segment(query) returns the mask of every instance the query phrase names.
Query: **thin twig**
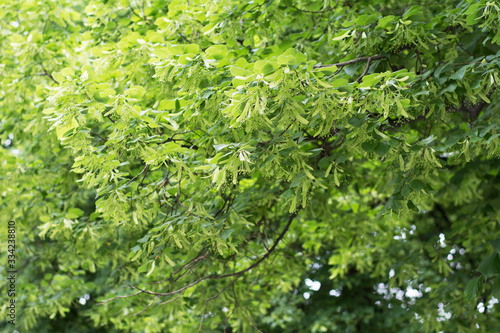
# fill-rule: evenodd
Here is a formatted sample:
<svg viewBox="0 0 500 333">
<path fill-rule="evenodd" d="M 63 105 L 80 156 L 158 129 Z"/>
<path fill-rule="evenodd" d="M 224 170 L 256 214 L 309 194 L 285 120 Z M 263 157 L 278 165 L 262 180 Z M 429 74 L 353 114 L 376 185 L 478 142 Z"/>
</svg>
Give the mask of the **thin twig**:
<svg viewBox="0 0 500 333">
<path fill-rule="evenodd" d="M 125 298 L 132 297 L 138 295 L 142 293 L 140 290 L 139 292 L 129 295 L 121 295 L 113 297 L 109 299 L 104 300 L 96 304 L 101 305 L 107 302 L 120 298 Z"/>
<path fill-rule="evenodd" d="M 212 300 L 216 298 L 226 289 L 234 284 L 240 277 L 241 276 L 238 276 L 220 290 L 218 293 L 213 296 L 209 298 L 205 301 L 205 305 L 204 310 L 201 317 L 200 325 L 198 331 L 199 332 L 201 332 L 202 327 L 205 315 L 208 305 L 208 303 Z"/>
<path fill-rule="evenodd" d="M 237 298 L 234 286 L 233 284 L 233 293 L 236 305 L 240 307 L 242 309 L 250 323 L 258 332 L 263 333 L 253 322 L 251 319 L 250 315 L 247 312 L 239 303 L 237 300 Z"/>
<path fill-rule="evenodd" d="M 46 76 L 50 78 L 51 80 L 57 84 L 59 84 L 54 78 L 51 74 L 44 70 L 44 72 L 42 73 L 38 73 L 35 75 L 40 76 Z"/>
<path fill-rule="evenodd" d="M 142 20 L 148 23 L 148 24 L 152 24 L 154 23 L 145 16 L 146 15 L 142 16 L 136 12 L 131 3 L 130 6 L 129 6 L 133 14 L 140 18 Z M 144 11 L 143 12 L 144 14 Z"/>
<path fill-rule="evenodd" d="M 321 65 L 316 65 L 312 68 L 316 69 L 319 68 L 323 68 L 337 66 L 345 66 L 356 63 L 360 62 L 377 60 L 385 58 L 385 56 L 381 55 L 377 55 L 379 56 L 362 57 L 347 61 L 338 63 Z"/>
<path fill-rule="evenodd" d="M 457 41 L 456 43 L 457 45 L 458 46 L 466 53 L 471 57 L 474 58 L 472 54 L 467 50 Z"/>
<path fill-rule="evenodd" d="M 295 123 L 296 119 L 288 125 L 285 130 L 282 131 L 278 136 L 267 141 L 257 143 L 259 144 L 257 145 L 265 145 L 280 137 Z"/>
<path fill-rule="evenodd" d="M 128 185 L 138 178 L 139 176 L 145 172 L 147 172 L 149 169 L 149 165 L 146 165 L 144 169 L 138 174 L 129 181 L 126 185 Z"/>
<path fill-rule="evenodd" d="M 185 293 L 182 293 L 178 295 L 174 298 L 168 300 L 164 302 L 159 303 L 158 305 L 161 305 L 174 301 L 183 295 Z"/>
<path fill-rule="evenodd" d="M 145 311 L 153 304 L 155 300 L 159 298 L 159 296 L 155 296 L 157 297 L 154 297 L 152 301 L 144 308 L 140 311 L 136 313 L 128 315 L 131 316 L 135 316 Z"/>
<path fill-rule="evenodd" d="M 91 134 L 96 136 L 100 138 L 101 139 L 97 142 L 102 141 L 109 141 L 98 134 L 94 132 L 91 132 Z"/>
<path fill-rule="evenodd" d="M 423 65 L 418 51 L 416 51 L 416 56 L 417 60 L 420 65 L 420 67 L 419 74 L 422 75 Z M 415 70 L 417 73 L 417 64 L 416 62 Z"/>
<path fill-rule="evenodd" d="M 368 72 L 372 58 L 370 57 L 368 57 L 367 63 L 365 67 L 364 71 L 360 77 L 359 76 L 357 80 L 355 81 L 357 82 L 361 82 L 362 79 Z"/>
</svg>

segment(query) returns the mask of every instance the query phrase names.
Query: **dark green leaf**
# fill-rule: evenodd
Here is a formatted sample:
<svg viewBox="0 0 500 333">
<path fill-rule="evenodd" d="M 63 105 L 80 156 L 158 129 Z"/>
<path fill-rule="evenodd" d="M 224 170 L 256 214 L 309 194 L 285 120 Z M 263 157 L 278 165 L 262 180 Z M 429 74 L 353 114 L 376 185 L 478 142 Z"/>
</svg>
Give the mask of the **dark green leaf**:
<svg viewBox="0 0 500 333">
<path fill-rule="evenodd" d="M 471 279 L 468 283 L 465 289 L 465 295 L 468 302 L 470 302 L 478 296 L 481 291 L 483 282 L 483 278 L 482 276 L 478 276 L 478 277 Z"/>
<path fill-rule="evenodd" d="M 490 241 L 490 243 L 497 253 L 500 253 L 500 237 L 492 241 Z"/>
<path fill-rule="evenodd" d="M 480 272 L 487 278 L 497 274 L 500 274 L 500 261 L 498 253 L 493 253 L 493 254 L 487 257 L 480 263 L 478 269 L 476 269 Z"/>
<path fill-rule="evenodd" d="M 499 299 L 500 299 L 500 277 L 496 278 L 493 284 L 491 295 L 496 298 Z"/>
<path fill-rule="evenodd" d="M 375 151 L 378 155 L 382 156 L 386 155 L 389 150 L 390 150 L 390 146 L 387 144 L 383 142 L 379 142 L 376 147 L 375 150 Z"/>
<path fill-rule="evenodd" d="M 415 179 L 411 181 L 409 185 L 413 190 L 418 191 L 422 190 L 425 186 L 425 183 L 420 180 L 416 179 Z"/>
<path fill-rule="evenodd" d="M 377 141 L 367 141 L 362 144 L 362 149 L 367 152 L 369 153 L 373 151 L 377 145 Z"/>
<path fill-rule="evenodd" d="M 410 210 L 417 212 L 419 211 L 415 204 L 410 200 L 408 200 L 407 205 Z"/>
</svg>

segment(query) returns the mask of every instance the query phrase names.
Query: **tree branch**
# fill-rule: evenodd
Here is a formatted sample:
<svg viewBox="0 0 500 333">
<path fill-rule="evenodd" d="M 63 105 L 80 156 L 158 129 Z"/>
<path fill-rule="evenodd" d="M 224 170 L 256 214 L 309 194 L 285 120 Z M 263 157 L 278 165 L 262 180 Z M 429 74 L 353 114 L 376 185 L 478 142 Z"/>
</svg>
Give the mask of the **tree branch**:
<svg viewBox="0 0 500 333">
<path fill-rule="evenodd" d="M 127 184 L 128 185 L 138 178 L 140 175 L 146 172 L 146 174 L 149 169 L 149 165 L 150 164 L 146 165 L 144 169 L 138 174 L 130 180 Z"/>
<path fill-rule="evenodd" d="M 372 62 L 372 57 L 368 57 L 367 63 L 365 67 L 364 71 L 360 77 L 359 76 L 357 80 L 355 81 L 357 82 L 361 82 L 362 78 L 367 74 L 370 66 L 371 60 Z"/>
<path fill-rule="evenodd" d="M 129 295 L 121 295 L 113 297 L 109 299 L 103 300 L 100 302 L 96 304 L 101 305 L 107 302 L 120 298 L 126 298 L 136 296 L 142 293 L 140 290 L 139 292 Z"/>
<path fill-rule="evenodd" d="M 173 291 L 164 293 L 155 292 L 148 290 L 143 289 L 135 286 L 129 285 L 130 288 L 135 289 L 140 291 L 136 293 L 131 295 L 120 296 L 116 296 L 110 299 L 104 300 L 100 303 L 108 302 L 114 299 L 119 298 L 126 298 L 138 295 L 142 293 L 157 296 L 167 296 L 177 294 L 182 292 L 206 280 L 228 278 L 226 277 L 240 276 L 251 270 L 257 266 L 274 252 L 280 242 L 284 237 L 297 214 L 298 213 L 293 213 L 288 219 L 287 223 L 269 251 L 265 254 L 259 259 L 251 265 L 245 269 L 237 272 L 228 274 L 220 275 L 212 275 L 206 276 L 195 281 L 183 287 Z"/>
<path fill-rule="evenodd" d="M 44 69 L 44 72 L 42 73 L 38 73 L 35 75 L 40 76 L 46 76 L 50 78 L 51 80 L 57 84 L 59 84 L 53 77 L 53 76 Z"/>
<path fill-rule="evenodd" d="M 273 141 L 274 140 L 280 137 L 294 124 L 296 120 L 293 120 L 286 128 L 286 129 L 281 132 L 278 136 L 267 141 L 257 143 L 259 144 L 257 145 L 266 145 Z"/>
</svg>

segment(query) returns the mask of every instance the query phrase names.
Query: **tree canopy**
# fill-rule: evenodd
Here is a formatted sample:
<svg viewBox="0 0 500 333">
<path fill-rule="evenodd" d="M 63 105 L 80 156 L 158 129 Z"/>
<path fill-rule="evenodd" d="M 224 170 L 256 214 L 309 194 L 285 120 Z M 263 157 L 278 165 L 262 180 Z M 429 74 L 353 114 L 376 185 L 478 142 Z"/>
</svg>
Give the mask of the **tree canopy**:
<svg viewBox="0 0 500 333">
<path fill-rule="evenodd" d="M 500 82 L 500 6 L 497 1 L 475 0 L 410 1 L 276 0 L 53 0 L 0 1 L 0 158 L 1 274 L 7 276 L 7 221 L 16 222 L 16 328 L 22 332 L 446 332 L 495 331 L 500 325 L 500 210 L 500 119 L 497 87 Z M 2 330 L 11 332 L 6 301 L 0 309 Z"/>
</svg>

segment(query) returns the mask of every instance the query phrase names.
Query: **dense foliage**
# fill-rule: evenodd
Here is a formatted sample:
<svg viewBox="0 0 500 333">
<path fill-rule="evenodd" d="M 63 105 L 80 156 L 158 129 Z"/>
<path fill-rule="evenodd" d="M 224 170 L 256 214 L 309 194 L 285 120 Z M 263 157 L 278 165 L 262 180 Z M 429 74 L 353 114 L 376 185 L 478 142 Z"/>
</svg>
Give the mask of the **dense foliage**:
<svg viewBox="0 0 500 333">
<path fill-rule="evenodd" d="M 22 1 L 0 0 L 0 157 L 1 275 L 6 276 L 7 221 L 16 220 L 17 291 L 16 325 L 21 332 L 433 332 L 494 332 L 500 325 L 498 298 L 500 294 L 500 211 L 500 124 L 497 86 L 500 82 L 500 6 L 496 1 L 476 0 L 409 1 L 209 0 L 28 0 Z M 6 303 L 1 303 L 2 329 L 10 333 Z"/>
</svg>

